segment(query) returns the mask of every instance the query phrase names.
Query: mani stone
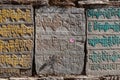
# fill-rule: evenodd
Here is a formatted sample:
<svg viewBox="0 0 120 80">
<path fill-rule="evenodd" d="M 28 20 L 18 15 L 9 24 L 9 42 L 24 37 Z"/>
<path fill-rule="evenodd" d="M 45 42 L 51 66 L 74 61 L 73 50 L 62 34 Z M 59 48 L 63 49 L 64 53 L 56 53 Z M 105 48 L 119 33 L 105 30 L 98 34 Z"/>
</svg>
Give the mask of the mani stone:
<svg viewBox="0 0 120 80">
<path fill-rule="evenodd" d="M 0 8 L 1 13 L 0 16 L 1 17 L 0 24 L 0 47 L 0 77 L 7 77 L 16 76 L 14 77 L 21 76 L 31 76 L 32 74 L 32 58 L 34 46 L 33 39 L 34 30 L 33 21 L 33 9 L 31 5 L 25 5 L 27 6 L 21 5 L 1 5 Z"/>
<path fill-rule="evenodd" d="M 36 23 L 35 21 L 36 27 L 36 38 L 35 45 L 36 43 L 35 56 L 35 61 L 37 74 L 41 75 L 42 74 L 58 74 L 56 75 L 65 74 L 81 74 L 84 68 L 84 60 L 85 52 L 84 54 L 85 36 L 85 20 L 84 9 L 82 8 L 67 8 L 49 7 L 42 7 L 40 8 L 35 10 L 36 15 L 35 17 Z"/>
<path fill-rule="evenodd" d="M 120 21 L 119 23 L 120 18 L 119 11 L 120 13 L 120 8 L 111 7 L 109 8 L 101 8 L 97 7 L 99 8 L 89 9 L 87 11 L 87 24 L 88 22 L 87 31 L 87 52 L 88 50 L 87 58 L 87 62 L 86 73 L 89 75 L 99 76 L 112 75 L 119 75 L 120 73 L 120 41 L 119 43 L 120 38 L 120 34 L 118 34 L 120 31 L 118 26 L 120 26 Z"/>
</svg>

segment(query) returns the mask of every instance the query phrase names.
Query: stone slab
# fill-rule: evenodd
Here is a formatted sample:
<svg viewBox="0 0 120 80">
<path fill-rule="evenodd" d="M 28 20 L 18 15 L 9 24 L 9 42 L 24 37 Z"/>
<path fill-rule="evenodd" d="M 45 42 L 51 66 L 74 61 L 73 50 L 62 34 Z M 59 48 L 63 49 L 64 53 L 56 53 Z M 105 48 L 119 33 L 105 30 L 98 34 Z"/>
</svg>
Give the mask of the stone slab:
<svg viewBox="0 0 120 80">
<path fill-rule="evenodd" d="M 36 52 L 35 58 L 36 68 L 37 74 L 59 74 L 57 75 L 64 74 L 81 74 L 82 70 L 83 72 L 84 64 L 84 57 L 85 53 L 84 52 L 85 34 L 85 20 L 84 9 L 78 8 L 64 8 L 52 7 L 46 8 L 48 7 L 41 7 L 43 8 L 36 9 L 36 39 L 35 44 L 36 42 L 36 48 L 35 52 Z"/>
<path fill-rule="evenodd" d="M 88 75 L 102 76 L 107 75 L 118 75 L 120 74 L 119 67 L 119 62 L 120 48 L 119 44 L 120 38 L 119 40 L 120 35 L 119 26 L 120 26 L 119 22 L 120 18 L 119 14 L 120 8 L 116 7 L 95 7 L 97 8 L 88 9 L 87 12 L 87 44 L 88 55 L 87 56 L 87 66 L 86 70 Z"/>
<path fill-rule="evenodd" d="M 33 48 L 34 42 L 33 44 L 34 35 L 33 37 L 34 32 L 33 21 L 33 11 L 32 6 L 27 6 L 21 5 L 23 6 L 3 5 L 5 6 L 0 6 L 0 39 L 0 77 L 18 76 L 24 75 L 29 76 L 33 73 L 31 73 L 32 65 Z"/>
</svg>

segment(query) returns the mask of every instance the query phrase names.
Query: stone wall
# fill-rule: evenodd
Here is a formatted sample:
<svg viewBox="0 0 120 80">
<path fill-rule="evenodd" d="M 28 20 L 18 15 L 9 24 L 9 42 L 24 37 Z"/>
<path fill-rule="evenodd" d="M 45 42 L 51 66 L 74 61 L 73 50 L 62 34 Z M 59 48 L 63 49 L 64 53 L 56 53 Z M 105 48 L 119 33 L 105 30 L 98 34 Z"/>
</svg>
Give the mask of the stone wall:
<svg viewBox="0 0 120 80">
<path fill-rule="evenodd" d="M 60 78 L 60 80 L 69 80 L 70 76 L 79 76 L 83 75 L 98 76 L 104 76 L 109 78 L 109 75 L 113 75 L 116 80 L 120 77 L 114 75 L 120 75 L 120 70 L 119 66 L 120 62 L 120 45 L 119 47 L 120 41 L 120 15 L 120 11 L 119 2 L 111 2 L 107 0 L 85 0 L 87 1 L 79 0 L 1 0 L 0 13 L 0 77 L 21 76 L 30 76 L 34 75 L 41 76 L 57 76 L 68 77 L 67 79 Z M 77 78 L 73 80 L 78 80 Z M 46 79 L 49 80 L 49 77 Z"/>
</svg>

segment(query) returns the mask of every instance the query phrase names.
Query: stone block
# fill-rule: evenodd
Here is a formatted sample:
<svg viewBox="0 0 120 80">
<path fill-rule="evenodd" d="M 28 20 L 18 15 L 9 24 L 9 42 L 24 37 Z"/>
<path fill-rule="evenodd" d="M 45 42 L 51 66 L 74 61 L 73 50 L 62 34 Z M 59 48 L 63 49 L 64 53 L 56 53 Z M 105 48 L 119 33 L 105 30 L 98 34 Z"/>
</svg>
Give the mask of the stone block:
<svg viewBox="0 0 120 80">
<path fill-rule="evenodd" d="M 29 5 L 27 6 L 7 5 L 8 6 L 4 5 L 0 6 L 0 12 L 1 10 L 0 19 L 0 52 L 0 77 L 18 76 L 24 75 L 29 76 L 33 73 L 31 71 L 32 69 L 32 63 L 33 45 L 34 45 L 33 40 L 34 29 L 33 24 L 33 11 L 32 6 Z"/>
<path fill-rule="evenodd" d="M 35 58 L 36 68 L 37 74 L 59 74 L 57 75 L 64 74 L 81 74 L 82 70 L 83 72 L 84 64 L 84 57 L 85 53 L 84 52 L 85 34 L 85 20 L 84 9 L 78 8 L 67 8 L 49 7 L 41 7 L 43 8 L 36 9 L 36 31 L 36 39 L 35 44 L 36 42 L 36 48 L 35 52 L 36 52 Z"/>
<path fill-rule="evenodd" d="M 0 0 L 0 3 L 5 4 L 13 4 L 11 3 L 18 4 L 27 4 L 40 5 L 48 5 L 49 1 L 47 0 Z"/>
<path fill-rule="evenodd" d="M 8 80 L 10 79 L 4 78 L 0 78 L 0 80 Z"/>
<path fill-rule="evenodd" d="M 107 75 L 119 75 L 120 73 L 119 64 L 120 59 L 119 58 L 120 52 L 120 48 L 119 44 L 120 44 L 119 40 L 120 40 L 119 22 L 120 18 L 119 14 L 120 8 L 113 7 L 107 8 L 101 7 L 103 8 L 97 7 L 94 9 L 88 9 L 87 12 L 87 23 L 88 21 L 87 28 L 87 48 L 88 52 L 87 59 L 87 66 L 86 70 L 88 75 L 102 76 Z"/>
</svg>

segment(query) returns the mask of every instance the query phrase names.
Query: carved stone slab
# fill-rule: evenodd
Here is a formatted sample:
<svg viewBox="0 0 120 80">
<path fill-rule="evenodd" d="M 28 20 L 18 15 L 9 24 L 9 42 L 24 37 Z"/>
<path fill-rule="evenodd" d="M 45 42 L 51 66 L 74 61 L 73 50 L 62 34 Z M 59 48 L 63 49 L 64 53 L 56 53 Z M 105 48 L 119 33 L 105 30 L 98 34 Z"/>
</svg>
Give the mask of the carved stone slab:
<svg viewBox="0 0 120 80">
<path fill-rule="evenodd" d="M 29 75 L 30 77 L 31 73 L 32 63 L 33 45 L 34 45 L 33 40 L 34 27 L 33 26 L 33 11 L 31 6 L 16 6 L 8 5 L 6 6 L 0 6 L 0 77 L 18 76 L 24 75 Z"/>
<path fill-rule="evenodd" d="M 85 53 L 84 52 L 85 34 L 85 22 L 84 9 L 80 8 L 64 8 L 52 7 L 46 8 L 48 7 L 41 7 L 43 8 L 36 9 L 36 48 L 35 62 L 36 64 L 36 70 L 38 74 L 77 74 L 81 74 L 82 70 L 83 72 L 84 62 L 84 57 Z"/>
<path fill-rule="evenodd" d="M 109 8 L 102 8 L 88 9 L 87 12 L 87 45 L 88 53 L 87 60 L 88 58 L 87 67 L 87 74 L 90 75 L 102 76 L 103 75 L 119 75 L 120 73 L 120 61 L 119 57 L 120 53 L 120 26 L 119 19 L 120 21 L 120 16 L 119 11 L 120 13 L 120 8 L 111 7 Z"/>
</svg>

